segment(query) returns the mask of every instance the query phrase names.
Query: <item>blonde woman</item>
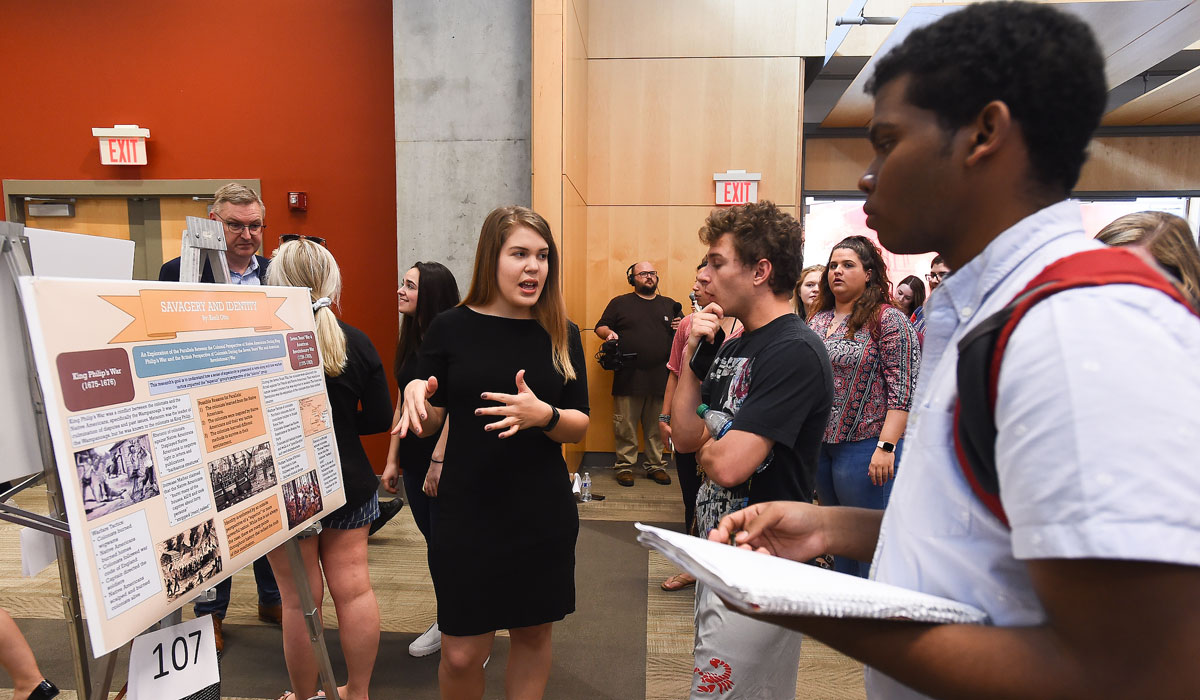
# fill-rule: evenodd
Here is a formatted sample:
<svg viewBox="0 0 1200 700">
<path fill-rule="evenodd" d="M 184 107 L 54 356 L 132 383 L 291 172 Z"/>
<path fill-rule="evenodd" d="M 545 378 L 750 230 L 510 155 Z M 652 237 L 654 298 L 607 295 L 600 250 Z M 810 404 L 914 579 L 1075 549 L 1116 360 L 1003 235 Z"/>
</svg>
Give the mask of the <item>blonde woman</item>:
<svg viewBox="0 0 1200 700">
<path fill-rule="evenodd" d="M 551 669 L 551 625 L 575 610 L 574 561 L 578 516 L 560 444 L 582 440 L 589 424 L 584 351 L 577 326 L 566 319 L 557 249 L 546 220 L 527 208 L 512 206 L 493 210 L 482 225 L 471 286 L 461 305 L 437 316 L 426 333 L 420 350 L 419 378 L 407 383 L 397 434 L 433 434 L 448 416 L 453 426 L 444 457 L 428 560 L 437 596 L 442 643 L 439 676 L 442 698 L 478 700 L 484 693 L 484 668 L 497 630 L 510 630 L 510 648 L 505 687 L 507 698 L 542 698 Z"/>
<path fill-rule="evenodd" d="M 1200 298 L 1200 251 L 1187 221 L 1176 215 L 1157 211 L 1144 211 L 1119 217 L 1101 230 L 1095 238 L 1109 246 L 1136 246 L 1148 252 L 1157 263 L 1173 275 L 1179 282 L 1189 299 L 1194 300 Z"/>
<path fill-rule="evenodd" d="M 342 700 L 366 700 L 380 636 L 379 610 L 367 567 L 367 530 L 378 513 L 377 480 L 358 436 L 387 431 L 391 425 L 392 411 L 385 370 L 373 345 L 363 332 L 337 319 L 331 307 L 337 304 L 341 288 L 340 272 L 335 259 L 323 246 L 309 239 L 300 238 L 284 242 L 273 255 L 267 277 L 268 285 L 310 287 L 316 323 L 316 333 L 323 364 L 347 501 L 345 505 L 322 519 L 322 533 L 299 540 L 306 571 L 319 610 L 326 582 L 337 612 L 340 640 L 347 670 L 347 684 L 338 688 Z M 317 694 L 318 670 L 286 553 L 280 548 L 267 555 L 276 574 L 282 596 L 284 652 L 293 691 L 286 692 L 281 700 L 305 699 Z"/>
<path fill-rule="evenodd" d="M 820 291 L 820 281 L 825 271 L 825 265 L 812 265 L 803 269 L 794 291 L 792 302 L 794 310 L 805 319 L 809 317 L 816 311 L 815 304 Z"/>
</svg>

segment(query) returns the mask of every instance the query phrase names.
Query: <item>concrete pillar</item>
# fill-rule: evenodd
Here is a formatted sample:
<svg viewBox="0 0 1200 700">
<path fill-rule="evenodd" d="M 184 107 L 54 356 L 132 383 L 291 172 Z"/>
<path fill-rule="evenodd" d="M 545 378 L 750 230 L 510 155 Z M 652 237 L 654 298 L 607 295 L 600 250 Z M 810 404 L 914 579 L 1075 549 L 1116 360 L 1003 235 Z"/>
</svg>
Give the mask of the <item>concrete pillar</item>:
<svg viewBox="0 0 1200 700">
<path fill-rule="evenodd" d="M 393 0 L 394 80 L 397 185 L 397 252 L 400 277 L 416 260 L 441 262 L 453 271 L 463 292 L 469 285 L 479 230 L 487 213 L 498 206 L 513 204 L 530 205 L 531 73 L 531 0 Z"/>
</svg>

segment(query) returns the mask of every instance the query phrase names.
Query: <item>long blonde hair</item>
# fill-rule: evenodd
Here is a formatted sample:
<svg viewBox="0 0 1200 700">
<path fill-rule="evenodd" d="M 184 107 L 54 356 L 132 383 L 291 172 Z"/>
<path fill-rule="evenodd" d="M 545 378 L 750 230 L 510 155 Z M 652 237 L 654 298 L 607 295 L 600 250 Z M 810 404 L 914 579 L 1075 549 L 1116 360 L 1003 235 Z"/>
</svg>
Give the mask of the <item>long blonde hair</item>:
<svg viewBox="0 0 1200 700">
<path fill-rule="evenodd" d="M 1143 211 L 1122 216 L 1107 225 L 1097 234 L 1096 239 L 1110 246 L 1139 245 L 1152 255 L 1159 264 L 1176 276 L 1187 294 L 1193 299 L 1200 297 L 1200 253 L 1187 221 L 1177 215 L 1156 211 Z"/>
<path fill-rule="evenodd" d="M 267 272 L 267 284 L 277 286 L 309 287 L 312 302 L 327 296 L 334 305 L 339 304 L 341 288 L 340 270 L 333 256 L 325 247 L 304 238 L 283 243 L 273 254 Z M 343 371 L 347 362 L 347 338 L 331 308 L 326 306 L 315 311 L 316 334 L 324 372 L 330 376 L 339 376 Z"/>
<path fill-rule="evenodd" d="M 525 226 L 537 233 L 546 243 L 548 248 L 546 281 L 539 297 L 532 309 L 532 315 L 550 336 L 555 370 L 567 381 L 575 379 L 576 375 L 569 354 L 568 323 L 561 287 L 559 254 L 548 224 L 543 217 L 530 209 L 519 206 L 499 207 L 488 214 L 482 226 L 476 253 L 474 270 L 469 290 L 460 305 L 486 306 L 500 293 L 497 278 L 499 258 L 504 244 L 514 227 Z"/>
</svg>

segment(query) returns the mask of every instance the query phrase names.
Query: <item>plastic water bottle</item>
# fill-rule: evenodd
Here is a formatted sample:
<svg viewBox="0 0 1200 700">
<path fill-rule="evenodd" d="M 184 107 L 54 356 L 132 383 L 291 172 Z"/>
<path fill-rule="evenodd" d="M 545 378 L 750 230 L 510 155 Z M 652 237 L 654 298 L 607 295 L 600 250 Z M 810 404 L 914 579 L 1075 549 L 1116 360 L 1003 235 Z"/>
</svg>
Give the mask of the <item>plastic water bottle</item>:
<svg viewBox="0 0 1200 700">
<path fill-rule="evenodd" d="M 720 410 L 710 409 L 708 405 L 702 403 L 697 408 L 697 413 L 704 421 L 710 434 L 714 440 L 719 439 L 728 431 L 732 424 L 733 420 L 732 416 L 728 413 Z"/>
<path fill-rule="evenodd" d="M 592 501 L 591 486 L 592 481 L 591 480 L 590 473 L 585 471 L 582 475 L 581 480 L 580 500 L 583 502 L 588 502 Z"/>
</svg>

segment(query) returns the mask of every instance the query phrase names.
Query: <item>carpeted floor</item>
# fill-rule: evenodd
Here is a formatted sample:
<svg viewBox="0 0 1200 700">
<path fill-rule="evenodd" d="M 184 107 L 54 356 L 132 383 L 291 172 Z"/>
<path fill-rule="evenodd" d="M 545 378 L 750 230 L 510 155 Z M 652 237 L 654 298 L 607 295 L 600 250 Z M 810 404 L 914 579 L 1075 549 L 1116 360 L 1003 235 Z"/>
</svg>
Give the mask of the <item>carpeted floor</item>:
<svg viewBox="0 0 1200 700">
<path fill-rule="evenodd" d="M 665 594 L 657 584 L 674 570 L 668 562 L 637 544 L 633 520 L 678 527 L 683 517 L 678 485 L 663 486 L 639 478 L 632 489 L 616 486 L 610 470 L 591 467 L 595 492 L 608 497 L 603 501 L 580 505 L 581 528 L 577 554 L 576 581 L 577 612 L 555 626 L 553 669 L 545 697 L 573 700 L 664 700 L 686 697 L 692 670 L 691 590 Z M 381 646 L 371 685 L 374 698 L 438 699 L 437 674 L 438 654 L 418 660 L 407 655 L 407 645 L 432 622 L 436 607 L 425 561 L 424 545 L 407 508 L 370 540 L 370 569 L 381 612 Z M 19 528 L 0 521 L 0 605 L 10 611 L 29 640 L 44 672 L 65 690 L 74 686 L 71 660 L 54 565 L 32 579 L 20 578 Z M 226 652 L 221 662 L 222 698 L 276 699 L 288 685 L 278 628 L 257 621 L 252 573 L 248 567 L 234 576 L 233 598 L 225 625 Z M 816 642 L 805 641 L 797 696 L 855 700 L 863 697 L 860 666 Z M 508 638 L 500 632 L 487 671 L 487 698 L 502 698 L 508 648 Z M 326 640 L 339 682 L 345 680 L 334 607 L 325 596 Z M 18 496 L 20 506 L 44 513 L 44 492 Z M 114 691 L 123 684 L 128 659 L 123 652 L 118 664 Z M 12 685 L 0 670 L 0 688 Z M 479 586 L 488 586 L 486 572 L 480 572 Z M 9 697 L 8 691 L 0 690 L 0 700 Z"/>
</svg>

